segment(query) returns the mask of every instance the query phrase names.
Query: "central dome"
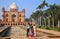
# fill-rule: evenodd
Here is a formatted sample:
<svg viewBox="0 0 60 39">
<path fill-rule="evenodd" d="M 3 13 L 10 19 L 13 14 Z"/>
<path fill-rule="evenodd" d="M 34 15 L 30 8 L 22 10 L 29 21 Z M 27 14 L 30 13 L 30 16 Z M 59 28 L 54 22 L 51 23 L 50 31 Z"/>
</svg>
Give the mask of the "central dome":
<svg viewBox="0 0 60 39">
<path fill-rule="evenodd" d="M 9 9 L 18 9 L 17 5 L 14 3 L 12 3 L 9 7 Z"/>
</svg>

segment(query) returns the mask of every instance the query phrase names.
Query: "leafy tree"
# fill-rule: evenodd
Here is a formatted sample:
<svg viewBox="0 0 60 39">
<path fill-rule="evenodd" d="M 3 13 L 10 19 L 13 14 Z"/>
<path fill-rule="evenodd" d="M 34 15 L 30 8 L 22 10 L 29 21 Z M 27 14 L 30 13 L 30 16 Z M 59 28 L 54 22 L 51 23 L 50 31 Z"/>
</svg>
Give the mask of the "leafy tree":
<svg viewBox="0 0 60 39">
<path fill-rule="evenodd" d="M 44 0 L 43 3 L 38 6 L 37 9 L 43 9 L 44 6 L 47 6 L 48 8 L 48 3 L 46 3 L 46 0 Z"/>
<path fill-rule="evenodd" d="M 54 23 L 55 15 L 57 14 L 58 6 L 55 4 L 51 5 L 50 5 L 49 9 L 51 13 L 52 19 L 53 27 L 54 29 Z"/>
</svg>

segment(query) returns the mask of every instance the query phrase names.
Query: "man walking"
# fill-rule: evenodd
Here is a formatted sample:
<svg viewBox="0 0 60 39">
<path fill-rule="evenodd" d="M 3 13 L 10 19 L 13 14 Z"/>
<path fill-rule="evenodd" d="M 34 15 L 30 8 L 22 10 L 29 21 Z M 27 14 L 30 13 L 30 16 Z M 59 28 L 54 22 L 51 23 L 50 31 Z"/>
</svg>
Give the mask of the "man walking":
<svg viewBox="0 0 60 39">
<path fill-rule="evenodd" d="M 30 25 L 29 22 L 26 26 L 27 30 L 27 36 L 29 36 Z"/>
</svg>

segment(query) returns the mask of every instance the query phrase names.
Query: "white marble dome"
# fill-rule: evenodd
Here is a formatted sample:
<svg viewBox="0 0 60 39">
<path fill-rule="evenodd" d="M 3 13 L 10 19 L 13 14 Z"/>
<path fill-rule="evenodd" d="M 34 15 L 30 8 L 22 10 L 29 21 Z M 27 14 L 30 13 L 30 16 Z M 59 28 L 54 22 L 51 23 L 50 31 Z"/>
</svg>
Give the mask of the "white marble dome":
<svg viewBox="0 0 60 39">
<path fill-rule="evenodd" d="M 17 5 L 14 3 L 12 3 L 9 7 L 9 9 L 18 9 Z"/>
</svg>

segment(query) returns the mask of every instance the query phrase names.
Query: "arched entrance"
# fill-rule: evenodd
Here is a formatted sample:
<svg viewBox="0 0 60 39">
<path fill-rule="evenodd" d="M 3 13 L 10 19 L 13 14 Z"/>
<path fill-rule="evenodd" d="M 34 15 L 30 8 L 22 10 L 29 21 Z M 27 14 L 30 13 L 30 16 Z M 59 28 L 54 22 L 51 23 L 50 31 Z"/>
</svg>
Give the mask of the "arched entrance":
<svg viewBox="0 0 60 39">
<path fill-rule="evenodd" d="M 14 14 L 12 14 L 12 22 L 15 22 L 16 15 Z"/>
</svg>

